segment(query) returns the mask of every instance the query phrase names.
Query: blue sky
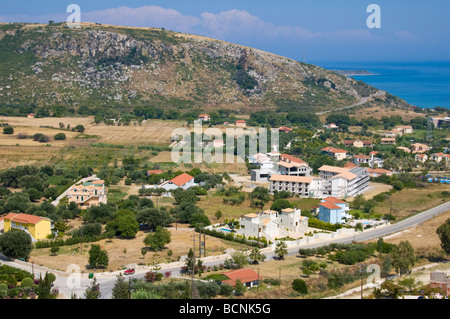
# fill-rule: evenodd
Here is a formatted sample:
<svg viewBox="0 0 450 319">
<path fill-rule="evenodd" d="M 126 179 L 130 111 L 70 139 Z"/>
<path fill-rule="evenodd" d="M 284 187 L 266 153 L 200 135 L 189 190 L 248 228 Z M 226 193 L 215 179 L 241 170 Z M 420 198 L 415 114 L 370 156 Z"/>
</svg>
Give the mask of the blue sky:
<svg viewBox="0 0 450 319">
<path fill-rule="evenodd" d="M 76 0 L 67 1 L 59 0 L 45 0 L 39 1 L 17 0 L 15 1 L 1 1 L 0 6 L 0 22 L 46 22 L 51 19 L 57 21 L 65 21 L 69 15 L 66 11 L 67 6 L 72 3 L 80 5 L 82 12 L 81 21 L 144 27 L 163 27 L 170 30 L 202 35 L 253 47 L 310 63 L 318 63 L 332 61 L 350 62 L 355 61 L 450 61 L 450 1 L 436 0 L 341 0 L 294 0 L 261 0 L 257 1 L 239 0 L 216 1 L 210 0 L 166 0 L 162 1 L 128 0 L 98 0 L 94 1 Z M 365 23 L 369 15 L 366 11 L 367 6 L 373 3 L 381 7 L 381 29 L 369 29 Z"/>
</svg>

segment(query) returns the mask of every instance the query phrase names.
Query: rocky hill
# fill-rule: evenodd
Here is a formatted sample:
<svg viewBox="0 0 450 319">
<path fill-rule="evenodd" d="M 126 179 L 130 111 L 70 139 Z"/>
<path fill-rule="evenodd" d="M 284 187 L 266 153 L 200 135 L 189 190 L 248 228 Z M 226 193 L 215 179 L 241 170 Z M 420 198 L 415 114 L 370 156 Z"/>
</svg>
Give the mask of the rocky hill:
<svg viewBox="0 0 450 319">
<path fill-rule="evenodd" d="M 0 28 L 0 104 L 16 108 L 34 106 L 51 108 L 52 112 L 94 114 L 96 110 L 107 108 L 128 111 L 139 105 L 153 105 L 181 110 L 196 108 L 207 110 L 225 108 L 248 112 L 258 109 L 313 111 L 322 111 L 354 104 L 378 90 L 363 83 L 324 69 L 258 50 L 207 38 L 156 29 L 132 28 L 91 24 L 83 24 L 81 29 L 70 29 L 64 24 L 45 25 L 33 24 L 2 24 Z M 378 103 L 385 105 L 405 105 L 404 101 L 387 94 L 387 99 L 378 99 Z"/>
</svg>

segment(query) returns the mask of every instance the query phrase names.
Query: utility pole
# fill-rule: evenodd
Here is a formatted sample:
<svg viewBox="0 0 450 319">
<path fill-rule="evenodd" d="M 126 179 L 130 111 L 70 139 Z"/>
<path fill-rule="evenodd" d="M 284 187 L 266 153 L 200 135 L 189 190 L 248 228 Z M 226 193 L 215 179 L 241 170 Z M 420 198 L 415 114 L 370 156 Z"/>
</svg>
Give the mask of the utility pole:
<svg viewBox="0 0 450 319">
<path fill-rule="evenodd" d="M 129 285 L 128 290 L 129 294 L 129 298 L 131 301 L 131 276 L 129 279 Z"/>
<path fill-rule="evenodd" d="M 257 290 L 257 294 L 259 294 L 259 290 L 260 280 L 260 270 L 258 267 L 258 279 Z"/>
<path fill-rule="evenodd" d="M 195 276 L 195 248 L 196 244 L 195 241 L 196 235 L 194 234 L 192 235 L 193 241 L 193 255 L 194 259 L 192 262 L 191 279 L 191 299 L 196 299 L 195 296 L 196 295 L 194 291 L 195 291 L 194 274 Z"/>
<path fill-rule="evenodd" d="M 363 299 L 363 279 L 364 269 L 365 269 L 363 264 L 360 264 L 361 268 L 360 270 L 361 276 L 361 299 Z"/>
<path fill-rule="evenodd" d="M 199 258 L 203 257 L 202 256 L 202 242 L 201 238 L 202 232 L 201 234 L 203 223 L 199 223 L 198 226 L 199 224 Z"/>
</svg>

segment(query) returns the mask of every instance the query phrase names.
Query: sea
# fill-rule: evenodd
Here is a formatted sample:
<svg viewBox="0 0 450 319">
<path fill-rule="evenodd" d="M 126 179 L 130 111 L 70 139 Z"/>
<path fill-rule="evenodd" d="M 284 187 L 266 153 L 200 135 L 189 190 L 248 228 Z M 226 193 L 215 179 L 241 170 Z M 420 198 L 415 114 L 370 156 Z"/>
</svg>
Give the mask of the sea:
<svg viewBox="0 0 450 319">
<path fill-rule="evenodd" d="M 403 99 L 409 104 L 424 108 L 445 107 L 450 109 L 450 61 L 446 62 L 403 62 L 405 63 L 393 62 L 389 63 L 385 62 L 324 62 L 315 64 L 326 69 L 335 70 L 364 70 L 368 71 L 373 75 L 366 75 L 350 76 L 356 80 L 360 80 L 372 86 L 390 93 Z"/>
</svg>

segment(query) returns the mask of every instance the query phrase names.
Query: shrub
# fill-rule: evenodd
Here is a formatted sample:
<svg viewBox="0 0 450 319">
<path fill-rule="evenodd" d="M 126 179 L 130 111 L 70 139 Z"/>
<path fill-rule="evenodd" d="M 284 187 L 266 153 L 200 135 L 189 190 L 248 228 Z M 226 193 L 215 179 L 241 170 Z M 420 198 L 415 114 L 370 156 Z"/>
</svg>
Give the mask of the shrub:
<svg viewBox="0 0 450 319">
<path fill-rule="evenodd" d="M 10 135 L 14 134 L 14 128 L 10 126 L 5 126 L 3 129 L 3 134 Z"/>
<path fill-rule="evenodd" d="M 54 140 L 66 140 L 66 135 L 63 133 L 59 133 L 54 136 Z"/>
<path fill-rule="evenodd" d="M 301 294 L 306 294 L 308 293 L 308 289 L 305 281 L 301 279 L 296 279 L 292 282 L 292 286 L 293 290 Z"/>
<path fill-rule="evenodd" d="M 34 282 L 32 278 L 31 278 L 28 277 L 23 279 L 20 285 L 23 288 L 30 288 L 34 286 Z"/>
<path fill-rule="evenodd" d="M 220 293 L 220 295 L 228 297 L 229 296 L 233 293 L 233 289 L 234 290 L 232 286 L 228 284 L 222 284 L 220 287 L 219 295 Z"/>
</svg>

